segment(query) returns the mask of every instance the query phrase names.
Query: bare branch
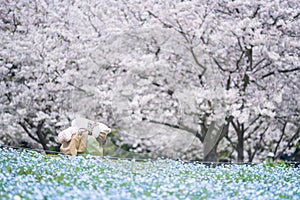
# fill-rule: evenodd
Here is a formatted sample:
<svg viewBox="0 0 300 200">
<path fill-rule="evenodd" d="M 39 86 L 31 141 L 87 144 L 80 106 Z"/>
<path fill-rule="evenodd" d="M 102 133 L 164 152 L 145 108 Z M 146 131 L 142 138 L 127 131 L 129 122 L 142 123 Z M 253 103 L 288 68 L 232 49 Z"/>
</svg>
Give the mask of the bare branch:
<svg viewBox="0 0 300 200">
<path fill-rule="evenodd" d="M 88 19 L 92 27 L 95 31 L 97 33 L 98 37 L 101 37 L 101 33 L 98 29 L 94 24 L 92 21 L 90 16 L 88 16 Z"/>
<path fill-rule="evenodd" d="M 257 6 L 257 7 L 254 12 L 252 16 L 251 17 L 251 18 L 255 18 L 257 16 L 259 9 L 260 11 L 260 6 Z"/>
<path fill-rule="evenodd" d="M 252 50 L 253 52 L 252 46 L 250 49 L 246 48 L 246 55 L 248 58 L 247 62 L 249 63 L 249 66 L 247 66 L 247 70 L 249 71 L 253 69 L 253 55 Z"/>
<path fill-rule="evenodd" d="M 297 67 L 292 69 L 278 70 L 279 73 L 287 73 L 296 71 L 300 71 L 300 67 Z"/>
<path fill-rule="evenodd" d="M 41 122 L 40 120 L 37 126 L 37 130 L 36 133 L 38 137 L 39 141 L 39 143 L 43 146 L 44 150 L 49 150 L 49 148 L 47 146 L 47 138 L 46 140 L 47 133 L 42 131 L 43 126 L 45 122 L 45 120 L 41 120 Z"/>
<path fill-rule="evenodd" d="M 181 130 L 191 133 L 200 139 L 201 143 L 202 142 L 204 141 L 204 137 L 200 134 L 199 133 L 198 131 L 182 125 L 176 125 L 165 122 L 161 122 L 154 120 L 150 120 L 148 121 L 152 123 L 164 125 L 172 128 Z"/>
<path fill-rule="evenodd" d="M 249 162 L 253 162 L 252 161 L 254 158 L 259 149 L 259 148 L 261 145 L 263 137 L 265 133 L 268 129 L 270 127 L 266 127 L 266 129 L 260 134 L 260 138 L 258 143 L 256 143 L 254 151 L 252 155 L 251 154 L 251 158 L 249 154 Z"/>
<path fill-rule="evenodd" d="M 74 84 L 70 82 L 66 82 L 71 86 L 72 86 L 77 89 L 77 90 L 82 92 L 86 94 L 87 96 L 88 97 L 93 96 L 95 95 L 85 90 L 80 87 L 79 87 Z"/>
<path fill-rule="evenodd" d="M 194 51 L 192 46 L 191 48 L 190 46 L 190 50 L 192 54 L 194 60 L 199 67 L 203 69 L 202 73 L 200 74 L 203 75 L 204 75 L 205 71 L 206 73 L 207 68 L 201 64 L 196 56 Z"/>
<path fill-rule="evenodd" d="M 295 67 L 297 68 L 288 69 L 280 70 L 279 68 L 278 72 L 281 73 L 288 73 L 298 71 L 300 71 L 300 67 Z M 273 72 L 270 72 L 262 76 L 262 78 L 265 78 L 275 74 L 275 71 L 271 71 Z"/>
<path fill-rule="evenodd" d="M 253 67 L 253 69 L 254 69 L 264 61 L 267 59 L 265 58 L 262 59 L 256 63 Z"/>
<path fill-rule="evenodd" d="M 237 132 L 235 133 L 239 133 L 240 131 L 240 129 L 238 125 L 233 122 L 233 120 L 230 121 L 233 126 L 235 131 Z M 238 122 L 237 121 L 237 123 L 238 123 Z"/>
<path fill-rule="evenodd" d="M 20 125 L 30 138 L 39 143 L 40 142 L 36 137 L 35 138 L 33 134 L 31 134 L 31 133 L 28 129 L 24 123 L 20 122 L 17 123 Z"/>
<path fill-rule="evenodd" d="M 236 146 L 229 137 L 227 134 L 225 137 L 229 142 L 235 151 L 237 151 L 237 147 Z"/>
<path fill-rule="evenodd" d="M 270 61 L 266 63 L 266 64 L 259 68 L 254 71 L 254 73 L 255 73 L 271 65 L 273 63 Z M 255 69 L 258 65 L 254 67 Z"/>
<path fill-rule="evenodd" d="M 285 148 L 283 148 L 283 150 L 279 153 L 278 154 L 275 158 L 276 159 L 277 158 L 285 152 L 286 150 L 291 144 L 299 135 L 300 131 L 300 125 L 295 133 L 290 139 L 287 144 Z"/>
<path fill-rule="evenodd" d="M 252 126 L 261 116 L 262 115 L 259 115 L 252 121 L 251 122 L 247 128 L 245 128 L 245 131 L 247 131 L 251 125 Z M 261 125 L 260 123 L 258 127 Z"/>
<path fill-rule="evenodd" d="M 167 28 L 169 28 L 173 29 L 181 35 L 183 36 L 186 41 L 189 45 L 189 47 L 188 48 L 191 53 L 194 60 L 197 65 L 202 69 L 203 69 L 201 76 L 203 76 L 207 69 L 207 68 L 200 63 L 198 59 L 194 50 L 194 46 L 193 48 L 192 43 L 187 36 L 187 33 L 185 33 L 181 25 L 178 20 L 176 22 L 178 26 L 178 28 L 173 25 L 167 23 L 160 19 L 160 18 L 150 11 L 148 11 L 149 15 L 154 17 L 155 18 Z"/>
<path fill-rule="evenodd" d="M 214 58 L 213 59 L 215 63 L 221 71 L 226 72 L 227 70 L 223 68 L 217 60 L 218 59 Z"/>
<path fill-rule="evenodd" d="M 287 123 L 287 121 L 285 121 L 282 129 L 282 133 L 278 141 L 277 142 L 274 152 L 274 155 L 276 155 L 278 148 L 282 140 L 284 135 L 285 135 L 285 130 Z"/>
<path fill-rule="evenodd" d="M 237 71 L 238 70 L 240 66 L 240 62 L 241 62 L 243 57 L 245 53 L 243 50 L 239 58 L 236 62 L 236 70 L 233 71 Z"/>
<path fill-rule="evenodd" d="M 203 69 L 202 74 L 201 72 L 201 76 L 203 76 L 207 69 L 207 68 L 200 63 L 194 51 L 194 46 L 193 48 L 192 43 L 187 36 L 187 35 L 184 31 L 181 25 L 178 20 L 176 20 L 177 24 L 178 24 L 179 28 L 180 31 L 178 31 L 184 38 L 188 44 L 190 44 L 189 50 L 191 53 L 195 62 L 199 67 Z"/>
<path fill-rule="evenodd" d="M 154 17 L 155 18 L 167 28 L 171 28 L 177 31 L 178 33 L 179 31 L 180 30 L 176 30 L 174 26 L 166 23 L 160 19 L 160 18 L 150 11 L 149 10 L 147 11 L 149 15 Z"/>
</svg>

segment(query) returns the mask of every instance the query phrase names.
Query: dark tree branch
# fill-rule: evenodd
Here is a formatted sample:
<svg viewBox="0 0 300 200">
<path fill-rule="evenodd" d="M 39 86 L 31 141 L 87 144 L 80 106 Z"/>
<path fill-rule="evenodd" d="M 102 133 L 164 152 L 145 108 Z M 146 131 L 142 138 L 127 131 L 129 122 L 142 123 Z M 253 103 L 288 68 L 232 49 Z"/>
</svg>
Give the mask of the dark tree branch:
<svg viewBox="0 0 300 200">
<path fill-rule="evenodd" d="M 291 137 L 286 146 L 282 151 L 281 150 L 279 154 L 278 152 L 278 155 L 274 158 L 276 159 L 280 156 L 285 152 L 287 148 L 289 148 L 292 142 L 299 136 L 300 130 L 300 125 L 297 130 L 293 136 Z"/>
<path fill-rule="evenodd" d="M 228 71 L 224 69 L 217 60 L 218 59 L 214 58 L 213 59 L 215 63 L 218 67 L 220 69 L 222 70 L 220 71 L 226 72 L 224 71 Z"/>
<path fill-rule="evenodd" d="M 238 121 L 236 125 L 233 121 L 232 119 L 231 121 L 230 121 L 234 128 L 234 129 L 238 134 L 240 131 L 240 129 L 238 125 Z"/>
<path fill-rule="evenodd" d="M 261 116 L 262 115 L 258 115 L 249 125 L 246 129 L 245 127 L 245 131 L 247 131 L 251 125 L 252 126 Z"/>
<path fill-rule="evenodd" d="M 167 28 L 171 28 L 178 32 L 180 31 L 178 30 L 176 30 L 174 26 L 166 23 L 160 19 L 160 18 L 150 11 L 149 10 L 147 11 L 150 16 L 152 16 L 165 26 Z"/>
<path fill-rule="evenodd" d="M 300 71 L 300 67 L 295 67 L 297 68 L 288 69 L 280 70 L 279 68 L 278 72 L 281 73 L 288 73 L 298 71 Z M 271 71 L 273 72 L 270 72 L 262 76 L 262 78 L 266 78 L 270 76 L 275 74 L 275 71 Z"/>
<path fill-rule="evenodd" d="M 254 132 L 258 130 L 261 124 L 258 125 L 254 128 L 252 132 Z M 251 138 L 251 133 L 248 134 L 248 135 L 243 138 L 246 140 L 248 139 Z M 248 127 L 247 126 L 247 128 L 248 128 Z"/>
<path fill-rule="evenodd" d="M 260 134 L 260 138 L 258 143 L 256 143 L 254 151 L 252 155 L 249 155 L 249 162 L 252 162 L 261 145 L 263 137 L 265 133 L 268 129 L 268 127 L 265 127 L 267 128 L 263 131 L 264 132 Z"/>
<path fill-rule="evenodd" d="M 269 61 L 261 67 L 256 69 L 254 72 L 255 73 L 256 73 L 261 70 L 271 65 L 272 63 L 273 62 Z M 258 67 L 258 65 L 254 67 L 254 68 Z M 258 64 L 258 63 L 257 62 L 257 64 Z"/>
<path fill-rule="evenodd" d="M 150 123 L 152 123 L 164 125 L 172 128 L 181 130 L 192 133 L 194 135 L 198 138 L 199 138 L 202 143 L 204 141 L 204 137 L 200 134 L 199 133 L 198 131 L 182 125 L 176 125 L 165 122 L 161 122 L 154 120 L 149 120 Z"/>
<path fill-rule="evenodd" d="M 237 147 L 236 146 L 229 137 L 227 134 L 225 137 L 229 142 L 231 146 L 232 146 L 235 151 L 237 151 Z"/>
<path fill-rule="evenodd" d="M 253 69 L 254 69 L 264 61 L 267 59 L 265 58 L 262 59 L 256 63 L 253 67 Z"/>
<path fill-rule="evenodd" d="M 20 122 L 17 123 L 20 125 L 30 138 L 39 143 L 41 142 L 35 137 L 34 138 L 34 134 L 33 136 L 30 131 L 28 129 L 24 123 Z"/>
<path fill-rule="evenodd" d="M 241 62 L 243 57 L 245 53 L 243 50 L 239 58 L 236 62 L 236 70 L 233 71 L 237 71 L 240 67 L 240 62 Z"/>
<path fill-rule="evenodd" d="M 42 145 L 44 150 L 49 150 L 49 148 L 47 146 L 47 140 L 46 138 L 47 134 L 45 133 L 43 133 L 42 129 L 45 122 L 45 120 L 43 120 L 39 121 L 37 126 L 34 125 L 29 119 L 25 118 L 24 120 L 30 127 L 31 128 L 36 128 L 36 133 L 37 137 L 34 136 L 27 127 L 24 123 L 20 122 L 18 124 L 22 127 L 29 137 L 38 143 Z"/>
<path fill-rule="evenodd" d="M 249 71 L 253 69 L 253 51 L 252 46 L 250 49 L 246 49 L 246 55 L 248 58 L 247 62 L 250 64 L 248 65 L 247 70 Z"/>
<path fill-rule="evenodd" d="M 260 11 L 260 6 L 258 6 L 251 17 L 251 18 L 255 18 L 257 16 L 259 9 Z"/>
<path fill-rule="evenodd" d="M 182 26 L 181 25 L 177 19 L 176 21 L 179 28 L 179 31 L 178 32 L 183 36 L 186 41 L 190 46 L 189 48 L 188 48 L 191 53 L 194 60 L 199 67 L 203 69 L 202 74 L 201 72 L 201 76 L 203 76 L 207 69 L 207 68 L 200 63 L 194 51 L 194 47 L 192 46 L 192 42 L 190 40 L 187 36 L 187 35 L 184 31 Z"/>
<path fill-rule="evenodd" d="M 277 142 L 274 152 L 274 155 L 276 155 L 278 148 L 282 140 L 284 135 L 285 135 L 285 130 L 287 123 L 287 121 L 285 121 L 283 125 L 282 132 L 282 133 L 278 141 Z"/>
<path fill-rule="evenodd" d="M 47 146 L 47 141 L 46 136 L 47 138 L 47 133 L 42 131 L 43 126 L 45 122 L 45 120 L 41 120 L 41 122 L 40 120 L 37 126 L 37 129 L 36 133 L 39 139 L 41 145 L 42 145 L 44 150 L 49 150 L 49 148 Z"/>
<path fill-rule="evenodd" d="M 296 71 L 300 71 L 300 67 L 297 67 L 292 69 L 278 70 L 279 73 L 287 73 Z"/>
<path fill-rule="evenodd" d="M 207 69 L 207 68 L 200 63 L 195 53 L 194 48 L 192 45 L 192 41 L 187 37 L 187 33 L 184 32 L 183 28 L 179 22 L 178 19 L 176 22 L 178 26 L 178 27 L 175 26 L 167 23 L 162 20 L 152 12 L 150 11 L 148 11 L 149 15 L 152 16 L 165 26 L 166 28 L 170 28 L 174 30 L 184 37 L 185 41 L 191 46 L 188 48 L 191 53 L 194 60 L 197 65 L 203 70 L 201 74 L 201 76 L 203 76 Z M 203 20 L 203 22 L 202 25 L 204 22 Z"/>
</svg>

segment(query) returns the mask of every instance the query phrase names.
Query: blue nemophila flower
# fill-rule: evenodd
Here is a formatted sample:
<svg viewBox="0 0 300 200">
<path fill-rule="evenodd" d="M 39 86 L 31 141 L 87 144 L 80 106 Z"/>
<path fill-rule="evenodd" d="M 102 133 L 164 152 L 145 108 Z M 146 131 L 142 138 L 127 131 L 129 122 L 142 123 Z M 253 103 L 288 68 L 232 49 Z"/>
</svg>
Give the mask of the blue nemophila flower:
<svg viewBox="0 0 300 200">
<path fill-rule="evenodd" d="M 155 161 L 150 161 L 140 162 L 124 160 L 112 160 L 105 158 L 97 158 L 90 156 L 81 156 L 69 158 L 62 156 L 53 157 L 44 155 L 31 151 L 18 151 L 11 149 L 0 149 L 0 195 L 2 199 L 122 199 L 254 199 L 264 199 L 268 198 L 277 199 L 299 199 L 300 195 L 299 183 L 300 177 L 299 168 L 270 167 L 263 165 L 257 165 L 253 166 L 241 165 L 223 166 L 212 168 L 200 164 L 186 163 L 165 159 L 159 159 Z"/>
</svg>

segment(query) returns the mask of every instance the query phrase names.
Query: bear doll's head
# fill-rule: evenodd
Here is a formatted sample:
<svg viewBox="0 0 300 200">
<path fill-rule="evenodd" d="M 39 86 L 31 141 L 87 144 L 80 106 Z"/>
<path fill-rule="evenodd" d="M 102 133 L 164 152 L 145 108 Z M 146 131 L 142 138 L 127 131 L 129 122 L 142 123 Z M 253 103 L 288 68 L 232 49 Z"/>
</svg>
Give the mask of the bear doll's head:
<svg viewBox="0 0 300 200">
<path fill-rule="evenodd" d="M 92 132 L 92 135 L 97 138 L 100 134 L 104 134 L 106 135 L 110 133 L 111 131 L 111 129 L 109 127 L 102 123 L 97 123 L 99 124 L 95 127 L 94 128 Z"/>
</svg>

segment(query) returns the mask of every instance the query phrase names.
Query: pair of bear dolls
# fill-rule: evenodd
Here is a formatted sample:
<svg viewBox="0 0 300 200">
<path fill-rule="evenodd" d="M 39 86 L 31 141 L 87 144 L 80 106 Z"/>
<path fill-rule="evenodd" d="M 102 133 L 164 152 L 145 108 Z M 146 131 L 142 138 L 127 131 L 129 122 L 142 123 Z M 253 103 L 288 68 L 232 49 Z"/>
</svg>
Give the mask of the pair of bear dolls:
<svg viewBox="0 0 300 200">
<path fill-rule="evenodd" d="M 111 132 L 111 129 L 102 123 L 96 122 L 82 118 L 77 118 L 72 121 L 72 126 L 62 131 L 58 135 L 58 140 L 61 145 L 60 148 L 60 152 L 68 156 L 74 156 L 80 154 L 87 154 L 95 156 L 103 156 L 103 145 L 105 144 L 107 135 Z"/>
</svg>

